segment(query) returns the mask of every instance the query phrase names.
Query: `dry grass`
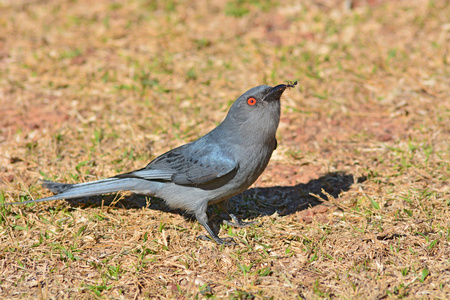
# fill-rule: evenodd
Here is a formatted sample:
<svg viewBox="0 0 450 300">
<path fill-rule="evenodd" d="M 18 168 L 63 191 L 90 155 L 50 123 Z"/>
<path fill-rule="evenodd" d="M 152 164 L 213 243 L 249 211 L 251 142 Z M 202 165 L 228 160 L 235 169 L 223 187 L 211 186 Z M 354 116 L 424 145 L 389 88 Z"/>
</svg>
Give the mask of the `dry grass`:
<svg viewBox="0 0 450 300">
<path fill-rule="evenodd" d="M 0 176 L 2 180 L 0 201 L 21 201 L 50 195 L 37 184 L 41 178 L 74 183 L 102 178 L 142 167 L 159 153 L 202 136 L 221 121 L 233 100 L 247 89 L 260 84 L 276 85 L 286 80 L 298 80 L 301 85 L 283 98 L 282 121 L 278 132 L 279 146 L 267 170 L 248 192 L 231 200 L 231 210 L 261 225 L 246 229 L 222 228 L 221 236 L 233 236 L 240 245 L 222 248 L 195 238 L 205 231 L 181 213 L 168 211 L 158 199 L 126 195 L 113 195 L 86 200 L 0 208 L 0 298 L 112 298 L 116 299 L 175 298 L 345 298 L 349 299 L 412 298 L 450 298 L 450 167 L 449 24 L 450 6 L 448 1 L 356 1 L 353 10 L 344 10 L 340 1 L 287 1 L 281 6 L 275 1 L 244 0 L 183 2 L 134 0 L 125 5 L 114 1 L 6 1 L 0 1 Z"/>
</svg>

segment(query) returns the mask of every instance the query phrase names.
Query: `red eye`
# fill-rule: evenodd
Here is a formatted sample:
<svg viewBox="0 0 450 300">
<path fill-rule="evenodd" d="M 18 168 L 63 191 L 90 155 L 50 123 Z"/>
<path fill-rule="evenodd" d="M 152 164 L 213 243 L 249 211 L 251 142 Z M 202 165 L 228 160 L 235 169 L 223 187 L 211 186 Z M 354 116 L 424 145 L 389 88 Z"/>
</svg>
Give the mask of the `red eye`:
<svg viewBox="0 0 450 300">
<path fill-rule="evenodd" d="M 252 106 L 256 104 L 256 102 L 257 102 L 255 98 L 251 97 L 247 100 L 248 105 Z"/>
</svg>

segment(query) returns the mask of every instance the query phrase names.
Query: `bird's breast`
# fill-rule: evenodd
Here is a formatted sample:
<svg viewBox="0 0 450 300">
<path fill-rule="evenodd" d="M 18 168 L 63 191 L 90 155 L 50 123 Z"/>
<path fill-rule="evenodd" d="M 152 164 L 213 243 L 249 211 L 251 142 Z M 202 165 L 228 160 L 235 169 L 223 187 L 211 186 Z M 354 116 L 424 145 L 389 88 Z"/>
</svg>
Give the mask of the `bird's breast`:
<svg viewBox="0 0 450 300">
<path fill-rule="evenodd" d="M 275 147 L 276 140 L 274 139 L 270 143 L 266 143 L 259 145 L 250 145 L 243 150 L 244 155 L 240 158 L 239 165 L 239 172 L 242 176 L 245 183 L 245 185 L 252 185 L 265 169 L 270 159 L 272 154 Z"/>
</svg>

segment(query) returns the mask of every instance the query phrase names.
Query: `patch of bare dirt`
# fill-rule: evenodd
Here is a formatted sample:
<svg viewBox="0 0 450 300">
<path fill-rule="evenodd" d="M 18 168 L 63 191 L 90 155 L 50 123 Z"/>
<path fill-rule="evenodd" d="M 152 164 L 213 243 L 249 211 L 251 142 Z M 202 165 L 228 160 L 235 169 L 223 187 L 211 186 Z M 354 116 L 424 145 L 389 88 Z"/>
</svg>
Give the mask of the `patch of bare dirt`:
<svg viewBox="0 0 450 300">
<path fill-rule="evenodd" d="M 40 130 L 46 128 L 52 128 L 56 125 L 67 121 L 71 118 L 64 109 L 64 107 L 59 106 L 55 108 L 55 107 L 43 104 L 35 104 L 29 105 L 25 108 L 16 106 L 12 101 L 8 103 L 2 103 L 2 118 L 0 118 L 0 135 L 5 138 L 12 135 L 19 130 L 27 132 L 34 130 Z"/>
</svg>

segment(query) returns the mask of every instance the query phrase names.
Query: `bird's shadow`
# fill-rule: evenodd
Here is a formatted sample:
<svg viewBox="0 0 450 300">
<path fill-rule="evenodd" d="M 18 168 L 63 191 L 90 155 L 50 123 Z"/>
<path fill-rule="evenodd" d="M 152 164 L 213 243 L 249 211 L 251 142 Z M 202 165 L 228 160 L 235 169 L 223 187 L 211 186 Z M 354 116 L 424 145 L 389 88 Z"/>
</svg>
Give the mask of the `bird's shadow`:
<svg viewBox="0 0 450 300">
<path fill-rule="evenodd" d="M 318 178 L 310 180 L 308 183 L 302 183 L 292 186 L 257 187 L 249 189 L 241 194 L 229 199 L 228 204 L 228 212 L 232 213 L 240 218 L 250 220 L 255 219 L 261 216 L 271 215 L 276 212 L 281 216 L 289 215 L 314 206 L 320 204 L 322 200 L 326 200 L 329 194 L 336 199 L 341 193 L 349 190 L 354 183 L 364 182 L 367 178 L 363 177 L 356 178 L 352 175 L 344 172 L 332 172 Z M 141 208 L 146 207 L 150 209 L 179 214 L 192 221 L 193 217 L 182 210 L 169 208 L 162 199 L 136 194 L 126 195 L 119 198 L 117 194 L 113 194 L 108 196 L 100 196 L 67 200 L 72 206 L 79 207 L 89 207 L 102 205 L 113 206 L 126 209 Z M 217 218 L 228 219 L 228 215 L 225 211 L 219 210 L 214 206 L 208 208 L 208 215 L 213 215 Z"/>
</svg>

